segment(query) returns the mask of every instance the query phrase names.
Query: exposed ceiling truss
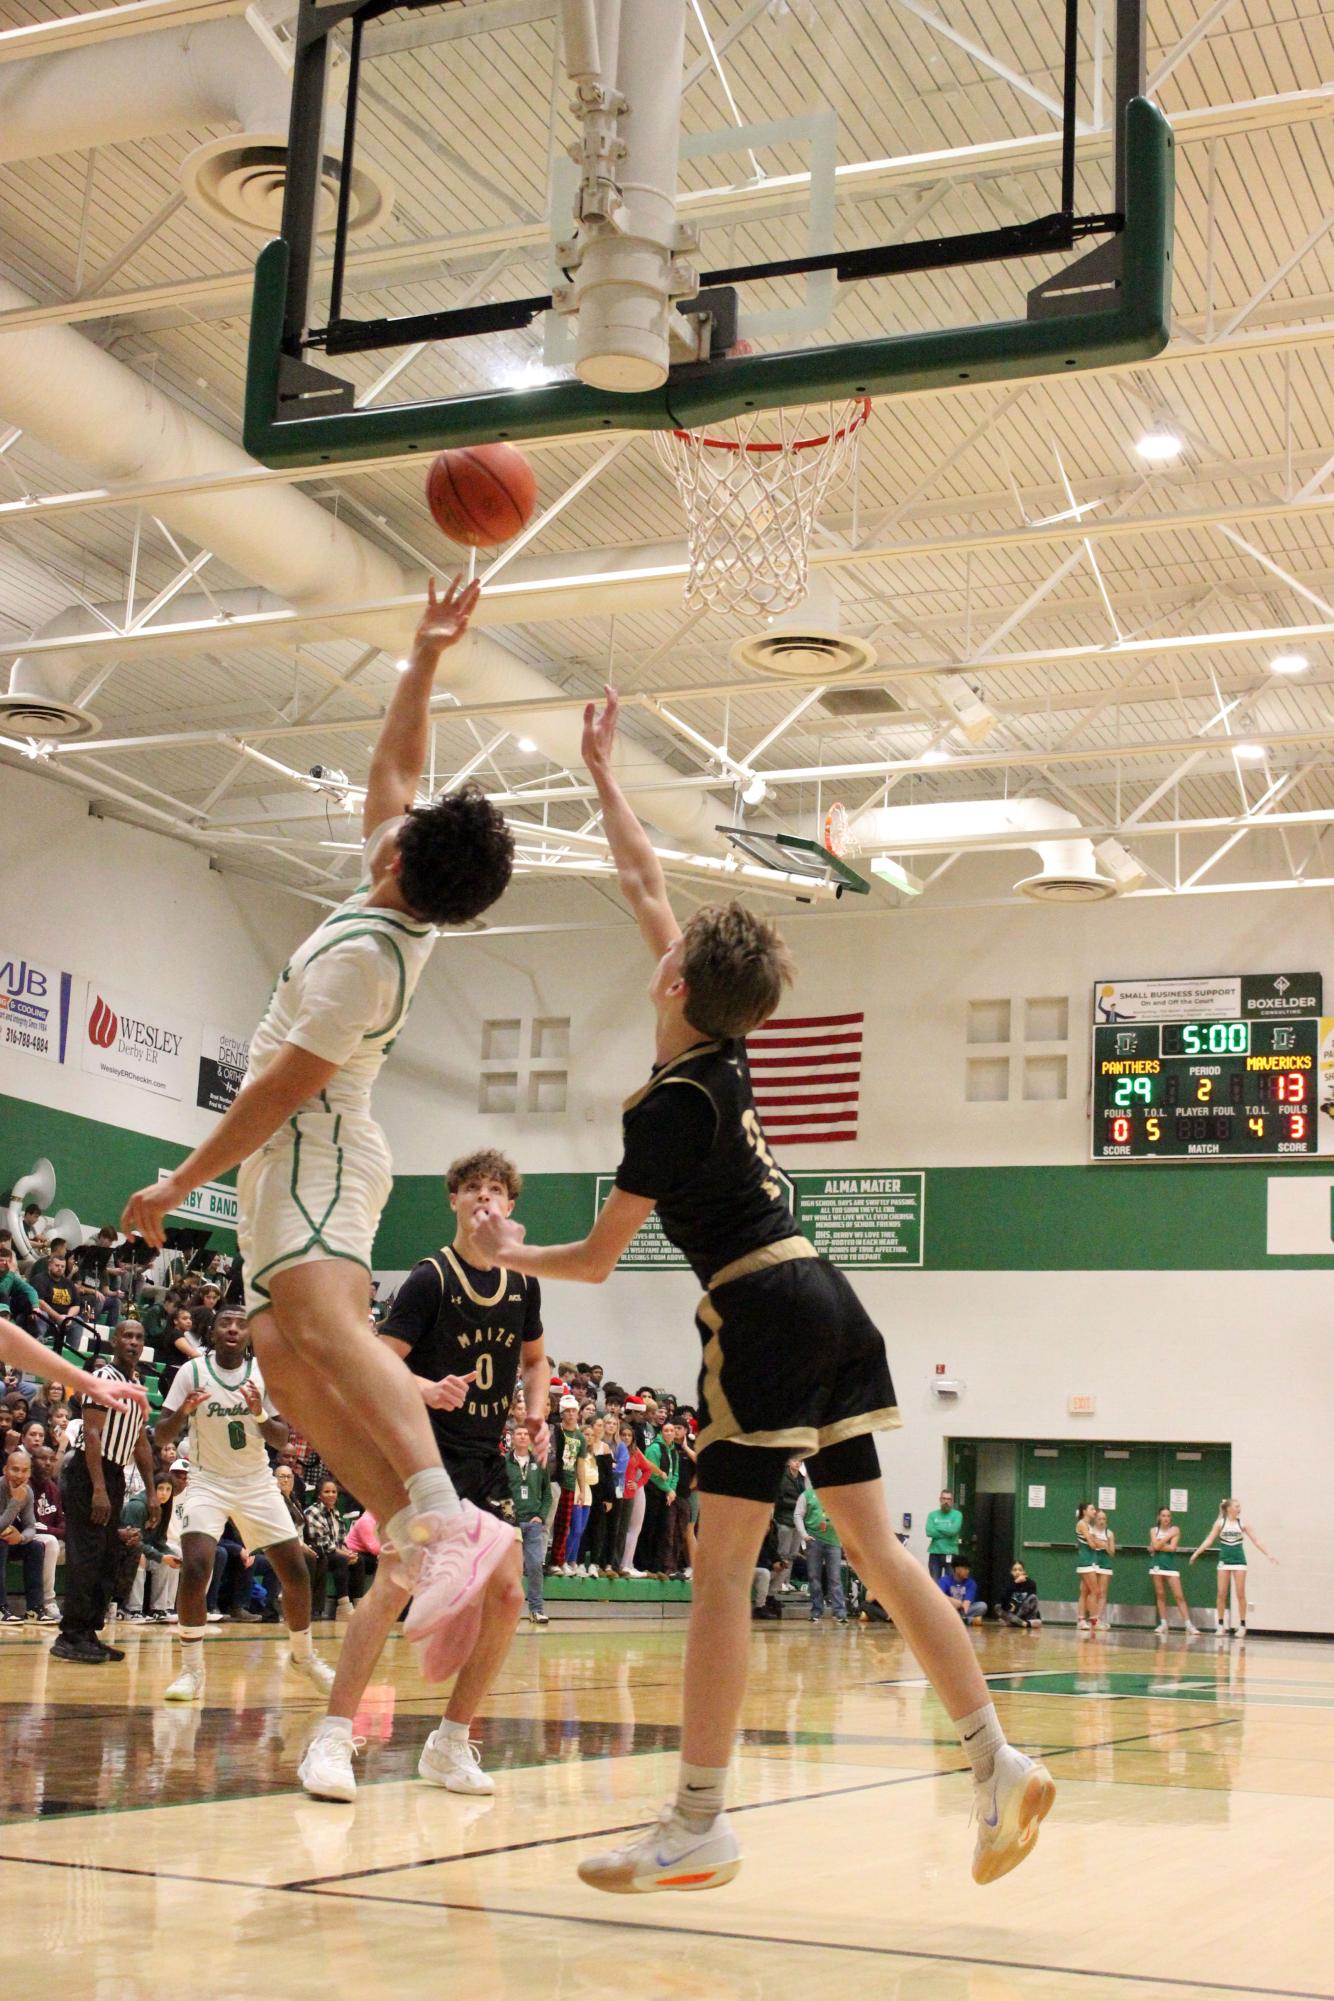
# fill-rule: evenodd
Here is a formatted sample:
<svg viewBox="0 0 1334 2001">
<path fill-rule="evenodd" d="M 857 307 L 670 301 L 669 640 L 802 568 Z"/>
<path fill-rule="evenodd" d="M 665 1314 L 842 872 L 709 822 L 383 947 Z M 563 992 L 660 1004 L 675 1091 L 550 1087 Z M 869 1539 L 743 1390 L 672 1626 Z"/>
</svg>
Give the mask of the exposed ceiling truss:
<svg viewBox="0 0 1334 2001">
<path fill-rule="evenodd" d="M 763 817 L 811 831 L 830 805 L 1047 793 L 1143 861 L 1143 896 L 1330 885 L 1323 839 L 1334 816 L 1334 199 L 1330 23 L 1319 8 L 1195 3 L 1191 16 L 1150 8 L 1150 70 L 1180 148 L 1176 318 L 1171 346 L 1155 362 L 1087 378 L 898 398 L 877 408 L 857 484 L 821 527 L 812 562 L 837 588 L 843 628 L 876 646 L 877 667 L 831 690 L 815 676 L 766 683 L 730 661 L 744 622 L 682 611 L 683 552 L 676 503 L 643 439 L 554 440 L 537 447 L 541 521 L 497 563 L 481 616 L 490 630 L 549 678 L 551 712 L 579 707 L 610 676 L 624 688 L 633 737 L 732 819 L 745 786 L 764 780 Z M 0 752 L 82 790 L 94 805 L 194 844 L 231 867 L 320 899 L 341 895 L 352 856 L 347 816 L 393 676 L 393 658 L 356 636 L 367 616 L 402 612 L 404 600 L 377 598 L 235 611 L 227 595 L 248 582 L 171 527 L 178 500 L 295 486 L 415 570 L 441 555 L 419 506 L 419 469 L 393 460 L 292 472 L 230 469 L 163 481 L 86 481 L 6 422 L 0 383 L 0 654 L 74 659 L 101 734 L 67 745 L 0 737 Z M 250 274 L 241 238 L 192 216 L 173 178 L 182 146 L 169 139 L 0 169 L 0 264 L 36 301 L 0 315 L 0 331 L 74 325 L 229 436 L 237 435 Z M 1057 158 L 1052 71 L 1010 0 L 941 9 L 891 0 L 904 28 L 904 84 L 925 108 L 903 147 L 861 143 L 849 106 L 837 173 L 839 226 L 859 239 L 936 228 L 949 202 L 976 218 L 1027 203 Z M 609 867 L 586 784 L 531 751 L 503 701 L 438 701 L 431 778 L 479 777 L 517 818 L 532 923 L 593 921 L 593 889 Z M 547 230 L 518 172 L 503 213 L 432 217 L 425 182 L 401 226 L 352 251 L 355 281 L 398 311 L 429 281 L 455 300 L 495 296 L 542 269 Z M 775 39 L 774 10 L 754 0 L 693 0 L 688 99 L 707 128 L 809 109 L 800 24 Z M 549 144 L 551 0 L 481 0 L 379 23 L 380 54 L 404 65 L 460 60 L 496 39 L 516 112 Z M 805 224 L 810 180 L 802 164 L 765 153 L 735 181 L 712 165 L 685 194 L 681 213 L 722 240 L 741 230 L 776 254 Z M 20 25 L 0 34 L 0 63 L 243 12 L 238 0 L 132 0 L 130 5 Z M 1081 171 L 1105 170 L 1110 89 L 1102 5 L 1090 7 Z M 993 901 L 992 882 L 964 838 L 934 850 L 927 900 Z M 441 356 L 418 349 L 358 379 L 359 402 L 439 390 Z M 941 697 L 949 676 L 966 678 L 992 720 L 971 742 Z M 1138 433 L 1164 422 L 1182 434 L 1182 457 L 1149 473 L 1132 450 Z M 987 276 L 957 275 L 942 311 L 994 313 Z M 717 874 L 665 844 L 675 876 L 687 891 Z M 311 787 L 314 764 L 347 774 L 340 795 Z M 77 605 L 88 629 L 43 628 Z M 1306 671 L 1275 674 L 1273 658 L 1298 653 Z"/>
</svg>

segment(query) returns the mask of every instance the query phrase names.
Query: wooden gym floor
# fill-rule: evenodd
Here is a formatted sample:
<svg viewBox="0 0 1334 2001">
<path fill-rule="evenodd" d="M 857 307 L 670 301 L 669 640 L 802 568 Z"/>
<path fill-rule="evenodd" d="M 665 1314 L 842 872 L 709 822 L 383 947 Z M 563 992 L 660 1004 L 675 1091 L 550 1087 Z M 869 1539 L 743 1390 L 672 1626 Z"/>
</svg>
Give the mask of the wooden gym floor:
<svg viewBox="0 0 1334 2001">
<path fill-rule="evenodd" d="M 285 1673 L 269 1629 L 223 1627 L 207 1642 L 208 1704 L 192 1711 L 160 1706 L 174 1657 L 169 1633 L 128 1627 L 126 1664 L 95 1671 L 49 1660 L 50 1631 L 0 1636 L 0 1897 L 9 1967 L 26 1988 L 87 2001 L 226 2001 L 239 1996 L 357 2001 L 446 1994 L 476 2001 L 753 2001 L 753 1997 L 872 1995 L 898 2001 L 1206 2001 L 1213 1996 L 1334 1997 L 1330 1923 L 1334 1812 L 1334 1647 L 1280 1642 L 1077 1641 L 1071 1632 L 984 1634 L 977 1641 L 1011 1739 L 1047 1757 L 1061 1788 L 1035 1857 L 1002 1883 L 981 1891 L 970 1882 L 969 1778 L 947 1721 L 901 1642 L 886 1628 L 759 1627 L 735 1797 L 747 1861 L 734 1885 L 702 1896 L 606 1898 L 578 1884 L 574 1859 L 641 1820 L 671 1788 L 684 1625 L 616 1622 L 525 1627 L 476 1732 L 498 1784 L 493 1800 L 459 1798 L 414 1779 L 418 1747 L 440 1713 L 401 1637 L 392 1640 L 361 1725 L 368 1739 L 356 1809 L 311 1802 L 298 1790 L 294 1768 L 319 1703 Z"/>
</svg>

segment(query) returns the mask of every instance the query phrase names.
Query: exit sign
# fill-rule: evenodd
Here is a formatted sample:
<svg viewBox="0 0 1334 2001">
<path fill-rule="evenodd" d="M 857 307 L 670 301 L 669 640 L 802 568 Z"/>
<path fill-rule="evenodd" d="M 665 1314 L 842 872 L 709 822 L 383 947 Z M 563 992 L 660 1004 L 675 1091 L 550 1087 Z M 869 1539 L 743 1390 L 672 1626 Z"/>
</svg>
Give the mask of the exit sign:
<svg viewBox="0 0 1334 2001">
<path fill-rule="evenodd" d="M 1070 1395 L 1067 1401 L 1067 1410 L 1069 1415 L 1091 1415 L 1095 1413 L 1096 1405 L 1095 1397 L 1091 1395 Z"/>
</svg>

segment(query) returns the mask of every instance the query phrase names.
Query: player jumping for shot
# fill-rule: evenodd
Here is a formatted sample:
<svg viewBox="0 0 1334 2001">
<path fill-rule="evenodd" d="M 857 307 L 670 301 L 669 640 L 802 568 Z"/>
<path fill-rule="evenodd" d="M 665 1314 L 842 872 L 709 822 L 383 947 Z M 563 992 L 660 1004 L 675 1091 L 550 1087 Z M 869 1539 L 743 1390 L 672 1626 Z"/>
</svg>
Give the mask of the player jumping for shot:
<svg viewBox="0 0 1334 2001">
<path fill-rule="evenodd" d="M 971 1643 L 954 1610 L 891 1530 L 874 1433 L 899 1423 L 883 1341 L 846 1278 L 798 1232 L 754 1104 L 743 1038 L 773 1014 L 793 965 L 774 926 L 737 905 L 695 911 L 683 932 L 672 911 L 661 864 L 611 773 L 618 698 L 609 688 L 605 710 L 586 709 L 582 755 L 596 786 L 618 878 L 656 967 L 648 990 L 656 1018 L 655 1062 L 649 1081 L 624 1107 L 624 1153 L 613 1190 L 585 1240 L 543 1248 L 525 1246 L 522 1227 L 496 1213 L 474 1233 L 480 1250 L 494 1261 L 543 1279 L 605 1280 L 655 1205 L 667 1238 L 684 1253 L 706 1290 L 695 1315 L 703 1350 L 699 1394 L 698 1479 L 701 1508 L 685 1666 L 682 1753 L 677 1794 L 647 1833 L 579 1865 L 585 1883 L 615 1892 L 705 1889 L 737 1875 L 742 1851 L 724 1810 L 727 1779 L 747 1680 L 752 1576 L 786 1463 L 798 1453 L 855 1569 L 891 1616 L 952 1716 L 974 1776 L 978 1822 L 973 1878 L 988 1883 L 1023 1861 L 1055 1796 L 1047 1770 L 1007 1744 Z"/>
<path fill-rule="evenodd" d="M 276 1404 L 384 1526 L 415 1589 L 406 1631 L 416 1641 L 433 1635 L 432 1666 L 443 1678 L 470 1647 L 468 1611 L 513 1545 L 513 1531 L 460 1497 L 442 1466 L 425 1403 L 403 1364 L 370 1326 L 370 1259 L 377 1223 L 393 1182 L 388 1144 L 371 1114 L 371 1087 L 402 1025 L 440 926 L 468 923 L 498 899 L 511 877 L 513 842 L 508 827 L 480 790 L 470 786 L 425 805 L 413 805 L 428 751 L 430 694 L 440 654 L 464 637 L 479 589 L 455 580 L 441 598 L 433 586 L 373 752 L 365 801 L 363 879 L 353 895 L 325 918 L 284 967 L 251 1043 L 246 1083 L 210 1137 L 164 1180 L 131 1196 L 123 1225 L 160 1247 L 166 1218 L 193 1189 L 238 1165 L 239 1242 L 254 1349 Z"/>
</svg>

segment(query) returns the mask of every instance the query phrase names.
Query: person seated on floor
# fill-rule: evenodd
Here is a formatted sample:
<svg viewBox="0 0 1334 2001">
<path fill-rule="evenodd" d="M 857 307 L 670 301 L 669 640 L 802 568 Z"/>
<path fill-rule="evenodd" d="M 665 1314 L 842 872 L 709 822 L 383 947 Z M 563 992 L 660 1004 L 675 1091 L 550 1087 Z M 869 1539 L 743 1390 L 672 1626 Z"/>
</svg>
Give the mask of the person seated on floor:
<svg viewBox="0 0 1334 2001">
<path fill-rule="evenodd" d="M 1016 1561 L 1011 1567 L 1010 1581 L 999 1599 L 998 1610 L 1006 1625 L 1028 1629 L 1042 1624 L 1035 1582 L 1027 1574 L 1025 1565 Z"/>
<path fill-rule="evenodd" d="M 971 1574 L 971 1566 L 968 1560 L 957 1556 L 951 1569 L 943 1574 L 938 1581 L 941 1589 L 951 1600 L 966 1626 L 980 1622 L 988 1606 L 977 1596 L 977 1585 Z"/>
</svg>

